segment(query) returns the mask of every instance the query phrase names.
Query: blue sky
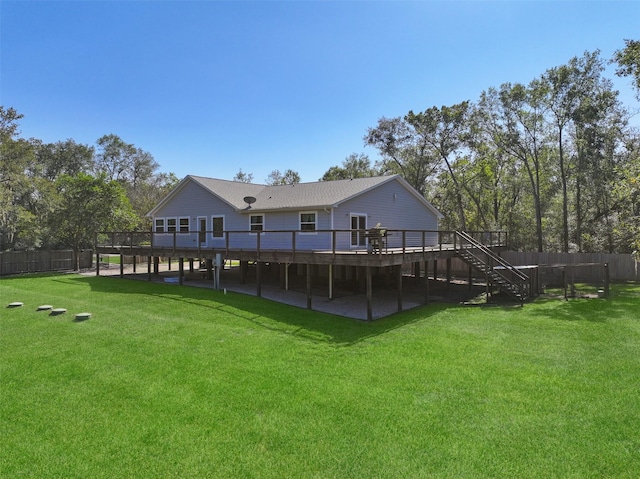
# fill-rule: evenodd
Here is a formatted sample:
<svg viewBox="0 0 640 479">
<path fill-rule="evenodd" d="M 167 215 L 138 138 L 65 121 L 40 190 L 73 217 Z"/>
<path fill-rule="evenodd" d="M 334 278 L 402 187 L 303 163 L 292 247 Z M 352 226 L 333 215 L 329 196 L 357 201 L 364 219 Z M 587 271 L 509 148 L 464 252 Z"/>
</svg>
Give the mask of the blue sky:
<svg viewBox="0 0 640 479">
<path fill-rule="evenodd" d="M 362 138 L 381 116 L 392 117 L 437 106 L 477 100 L 482 91 L 506 82 L 528 82 L 549 68 L 599 48 L 606 59 L 624 45 L 623 38 L 640 39 L 640 1 L 414 1 L 254 1 L 1 1 L 0 103 L 15 108 L 26 117 L 21 121 L 22 136 L 53 142 L 70 138 L 93 146 L 100 136 L 111 133 L 153 154 L 162 172 L 172 172 L 181 178 L 188 174 L 231 179 L 239 169 L 254 175 L 254 182 L 263 182 L 272 170 L 296 169 L 304 181 L 317 181 L 329 167 L 340 164 L 350 153 L 366 153 L 375 161 L 377 151 L 364 147 Z M 613 77 L 613 66 L 608 74 L 622 94 L 621 99 L 630 108 L 639 108 L 627 80 Z"/>
</svg>

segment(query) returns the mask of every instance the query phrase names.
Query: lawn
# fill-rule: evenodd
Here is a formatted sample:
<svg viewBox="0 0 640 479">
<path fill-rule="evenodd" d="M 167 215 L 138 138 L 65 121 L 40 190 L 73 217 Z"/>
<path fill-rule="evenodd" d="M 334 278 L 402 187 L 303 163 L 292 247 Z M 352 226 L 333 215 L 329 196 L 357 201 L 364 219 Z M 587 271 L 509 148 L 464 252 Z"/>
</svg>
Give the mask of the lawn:
<svg viewBox="0 0 640 479">
<path fill-rule="evenodd" d="M 62 477 L 66 478 L 163 477 L 317 478 L 528 477 L 640 477 L 640 285 L 614 285 L 611 299 L 540 300 L 522 307 L 465 307 L 437 303 L 371 323 L 356 321 L 282 305 L 257 298 L 191 287 L 103 277 L 44 275 L 0 279 L 0 477 Z M 68 313 L 56 316 L 35 309 L 42 303 L 67 308 Z M 75 313 L 92 312 L 90 320 L 74 321 Z M 25 303 L 21 308 L 6 308 L 13 300 Z"/>
</svg>

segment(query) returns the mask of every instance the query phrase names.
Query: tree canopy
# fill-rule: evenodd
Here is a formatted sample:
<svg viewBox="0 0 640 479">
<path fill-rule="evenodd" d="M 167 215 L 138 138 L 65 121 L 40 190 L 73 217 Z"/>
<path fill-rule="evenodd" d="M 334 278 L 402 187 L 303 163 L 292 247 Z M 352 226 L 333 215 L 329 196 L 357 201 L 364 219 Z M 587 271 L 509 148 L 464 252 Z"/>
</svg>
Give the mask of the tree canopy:
<svg viewBox="0 0 640 479">
<path fill-rule="evenodd" d="M 114 134 L 106 135 L 97 140 L 96 147 L 77 143 L 71 139 L 48 144 L 35 139 L 20 138 L 19 121 L 22 117 L 15 109 L 0 107 L 0 248 L 5 249 L 28 249 L 50 247 L 60 247 L 78 249 L 91 247 L 97 230 L 149 228 L 149 221 L 145 215 L 178 181 L 174 174 L 157 173 L 158 166 L 150 153 L 125 142 Z"/>
<path fill-rule="evenodd" d="M 404 117 L 380 118 L 377 126 L 368 129 L 363 142 L 378 149 L 380 172 L 398 173 L 433 202 L 445 215 L 442 227 L 452 229 L 479 229 L 496 228 L 509 230 L 513 248 L 564 251 L 607 251 L 627 252 L 639 249 L 635 186 L 640 180 L 635 174 L 638 170 L 638 131 L 629 125 L 629 114 L 620 101 L 611 81 L 603 76 L 607 62 L 595 51 L 571 58 L 566 64 L 550 68 L 526 84 L 508 83 L 486 89 L 476 102 L 464 101 L 450 106 L 430 107 L 421 112 L 409 111 Z M 638 42 L 626 40 L 626 49 L 617 52 L 615 59 L 621 66 L 619 74 L 638 76 Z"/>
<path fill-rule="evenodd" d="M 637 98 L 640 99 L 640 40 L 635 40 L 625 39 L 625 46 L 622 50 L 617 50 L 614 55 L 613 61 L 619 65 L 615 73 L 620 76 L 628 76 L 632 77 L 634 88 L 635 86 Z"/>
<path fill-rule="evenodd" d="M 604 76 L 607 63 L 617 63 L 616 75 L 631 77 L 640 100 L 640 40 L 624 40 L 625 45 L 608 61 L 602 58 L 599 51 L 585 52 L 562 65 L 551 67 L 527 83 L 506 83 L 485 88 L 476 101 L 466 100 L 450 105 L 433 106 L 394 117 L 380 117 L 376 125 L 368 128 L 362 141 L 379 152 L 374 165 L 366 154 L 351 153 L 338 165 L 330 167 L 319 180 L 324 181 L 391 174 L 399 174 L 444 213 L 441 229 L 503 229 L 509 231 L 511 247 L 522 250 L 640 252 L 640 132 L 629 124 L 630 114 L 609 79 Z M 93 146 L 76 143 L 72 138 L 52 143 L 20 137 L 19 123 L 22 115 L 12 107 L 0 106 L 0 249 L 22 249 L 55 246 L 78 248 L 89 246 L 97 229 L 150 228 L 146 215 L 179 181 L 173 173 L 161 173 L 153 155 L 112 133 L 100 137 Z M 299 173 L 291 169 L 275 170 L 264 180 L 268 185 L 293 184 L 301 181 Z M 253 174 L 239 170 L 232 180 L 251 183 Z"/>
</svg>

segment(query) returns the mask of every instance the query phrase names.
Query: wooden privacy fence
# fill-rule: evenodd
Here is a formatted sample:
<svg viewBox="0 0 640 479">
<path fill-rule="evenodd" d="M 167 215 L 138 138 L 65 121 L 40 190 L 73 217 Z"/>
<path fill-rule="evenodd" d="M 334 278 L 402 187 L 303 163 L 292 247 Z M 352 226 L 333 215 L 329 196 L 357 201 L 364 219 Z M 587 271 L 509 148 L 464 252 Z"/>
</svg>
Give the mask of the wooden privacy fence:
<svg viewBox="0 0 640 479">
<path fill-rule="evenodd" d="M 40 272 L 57 271 L 73 270 L 75 266 L 74 257 L 74 252 L 71 250 L 41 250 L 37 251 L 0 252 L 0 276 L 16 274 Z M 90 268 L 92 265 L 92 251 L 85 250 L 80 253 L 80 268 Z"/>
<path fill-rule="evenodd" d="M 603 270 L 597 265 L 607 264 L 611 281 L 617 282 L 632 281 L 640 282 L 640 262 L 636 262 L 632 254 L 583 253 L 517 252 L 508 251 L 499 253 L 501 257 L 514 266 L 521 266 L 538 265 L 549 274 L 553 266 L 557 266 L 555 273 L 560 281 L 562 274 L 560 266 L 569 265 L 584 265 L 572 269 L 573 279 L 579 282 L 589 282 L 595 284 L 602 281 Z M 469 273 L 469 265 L 459 258 L 452 258 L 451 267 L 451 274 L 457 277 L 467 277 Z M 446 260 L 439 260 L 437 267 L 439 274 L 444 274 L 446 270 Z M 474 276 L 480 274 L 474 271 Z"/>
<path fill-rule="evenodd" d="M 584 253 L 518 252 L 505 252 L 500 255 L 514 265 L 530 265 L 534 264 L 548 266 L 597 263 L 602 264 L 607 264 L 611 281 L 640 281 L 640 265 L 631 254 Z M 575 268 L 576 281 L 593 282 L 599 281 L 602 273 L 600 268 Z"/>
</svg>

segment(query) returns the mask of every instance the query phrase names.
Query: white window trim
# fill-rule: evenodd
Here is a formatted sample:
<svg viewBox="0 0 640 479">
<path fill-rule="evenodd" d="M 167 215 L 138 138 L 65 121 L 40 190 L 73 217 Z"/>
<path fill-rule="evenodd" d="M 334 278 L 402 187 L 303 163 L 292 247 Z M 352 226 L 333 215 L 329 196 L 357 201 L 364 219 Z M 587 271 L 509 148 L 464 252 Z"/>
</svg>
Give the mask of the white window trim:
<svg viewBox="0 0 640 479">
<path fill-rule="evenodd" d="M 223 241 L 225 238 L 225 228 L 226 222 L 225 215 L 212 215 L 211 218 L 211 227 L 212 225 L 211 232 L 211 239 L 215 241 Z M 215 236 L 214 221 L 215 218 L 222 218 L 223 227 L 222 230 L 222 235 L 220 236 Z"/>
<path fill-rule="evenodd" d="M 257 232 L 251 230 L 252 225 L 251 220 L 252 217 L 257 216 L 261 216 L 262 218 L 262 229 L 260 232 L 261 235 L 264 235 L 266 222 L 266 215 L 261 213 L 257 213 L 255 214 L 250 214 L 249 217 L 249 231 L 250 235 L 257 235 Z"/>
<path fill-rule="evenodd" d="M 349 229 L 353 231 L 352 224 L 352 217 L 365 217 L 365 227 L 364 229 L 365 235 L 368 228 L 368 214 L 362 213 L 350 212 L 349 217 Z M 349 238 L 350 249 L 358 249 L 364 246 L 359 244 L 357 245 L 352 245 L 351 234 Z M 368 240 L 365 239 L 365 247 L 368 243 Z"/>
<path fill-rule="evenodd" d="M 177 217 L 166 217 L 166 233 L 169 234 L 177 233 L 179 229 L 179 226 Z M 174 230 L 172 231 L 169 230 L 169 222 L 170 220 L 174 220 L 175 224 L 174 225 Z"/>
<path fill-rule="evenodd" d="M 208 226 L 208 218 L 205 216 L 198 216 L 196 219 L 196 234 L 198 243 L 201 247 L 203 245 L 206 247 L 208 244 L 208 238 L 207 234 Z M 201 226 L 201 220 L 205 219 L 204 238 L 204 243 L 200 242 Z"/>
<path fill-rule="evenodd" d="M 299 222 L 299 233 L 302 235 L 317 235 L 318 233 L 317 229 L 318 229 L 318 211 L 300 211 L 298 216 Z M 302 231 L 302 214 L 314 214 L 314 230 L 310 231 Z M 307 224 L 312 224 L 310 223 L 304 223 Z"/>
<path fill-rule="evenodd" d="M 178 218 L 177 225 L 178 230 L 177 230 L 179 234 L 189 234 L 191 230 L 191 222 L 190 217 L 186 217 L 184 216 Z M 187 229 L 186 231 L 182 231 L 181 219 L 182 220 L 183 220 L 186 219 L 187 221 Z"/>
<path fill-rule="evenodd" d="M 167 233 L 167 229 L 166 218 L 162 217 L 157 217 L 155 218 L 154 219 L 154 233 L 159 234 L 165 234 Z M 162 222 L 162 230 L 160 233 L 157 228 L 158 228 L 157 221 L 158 221 L 161 220 Z"/>
</svg>

